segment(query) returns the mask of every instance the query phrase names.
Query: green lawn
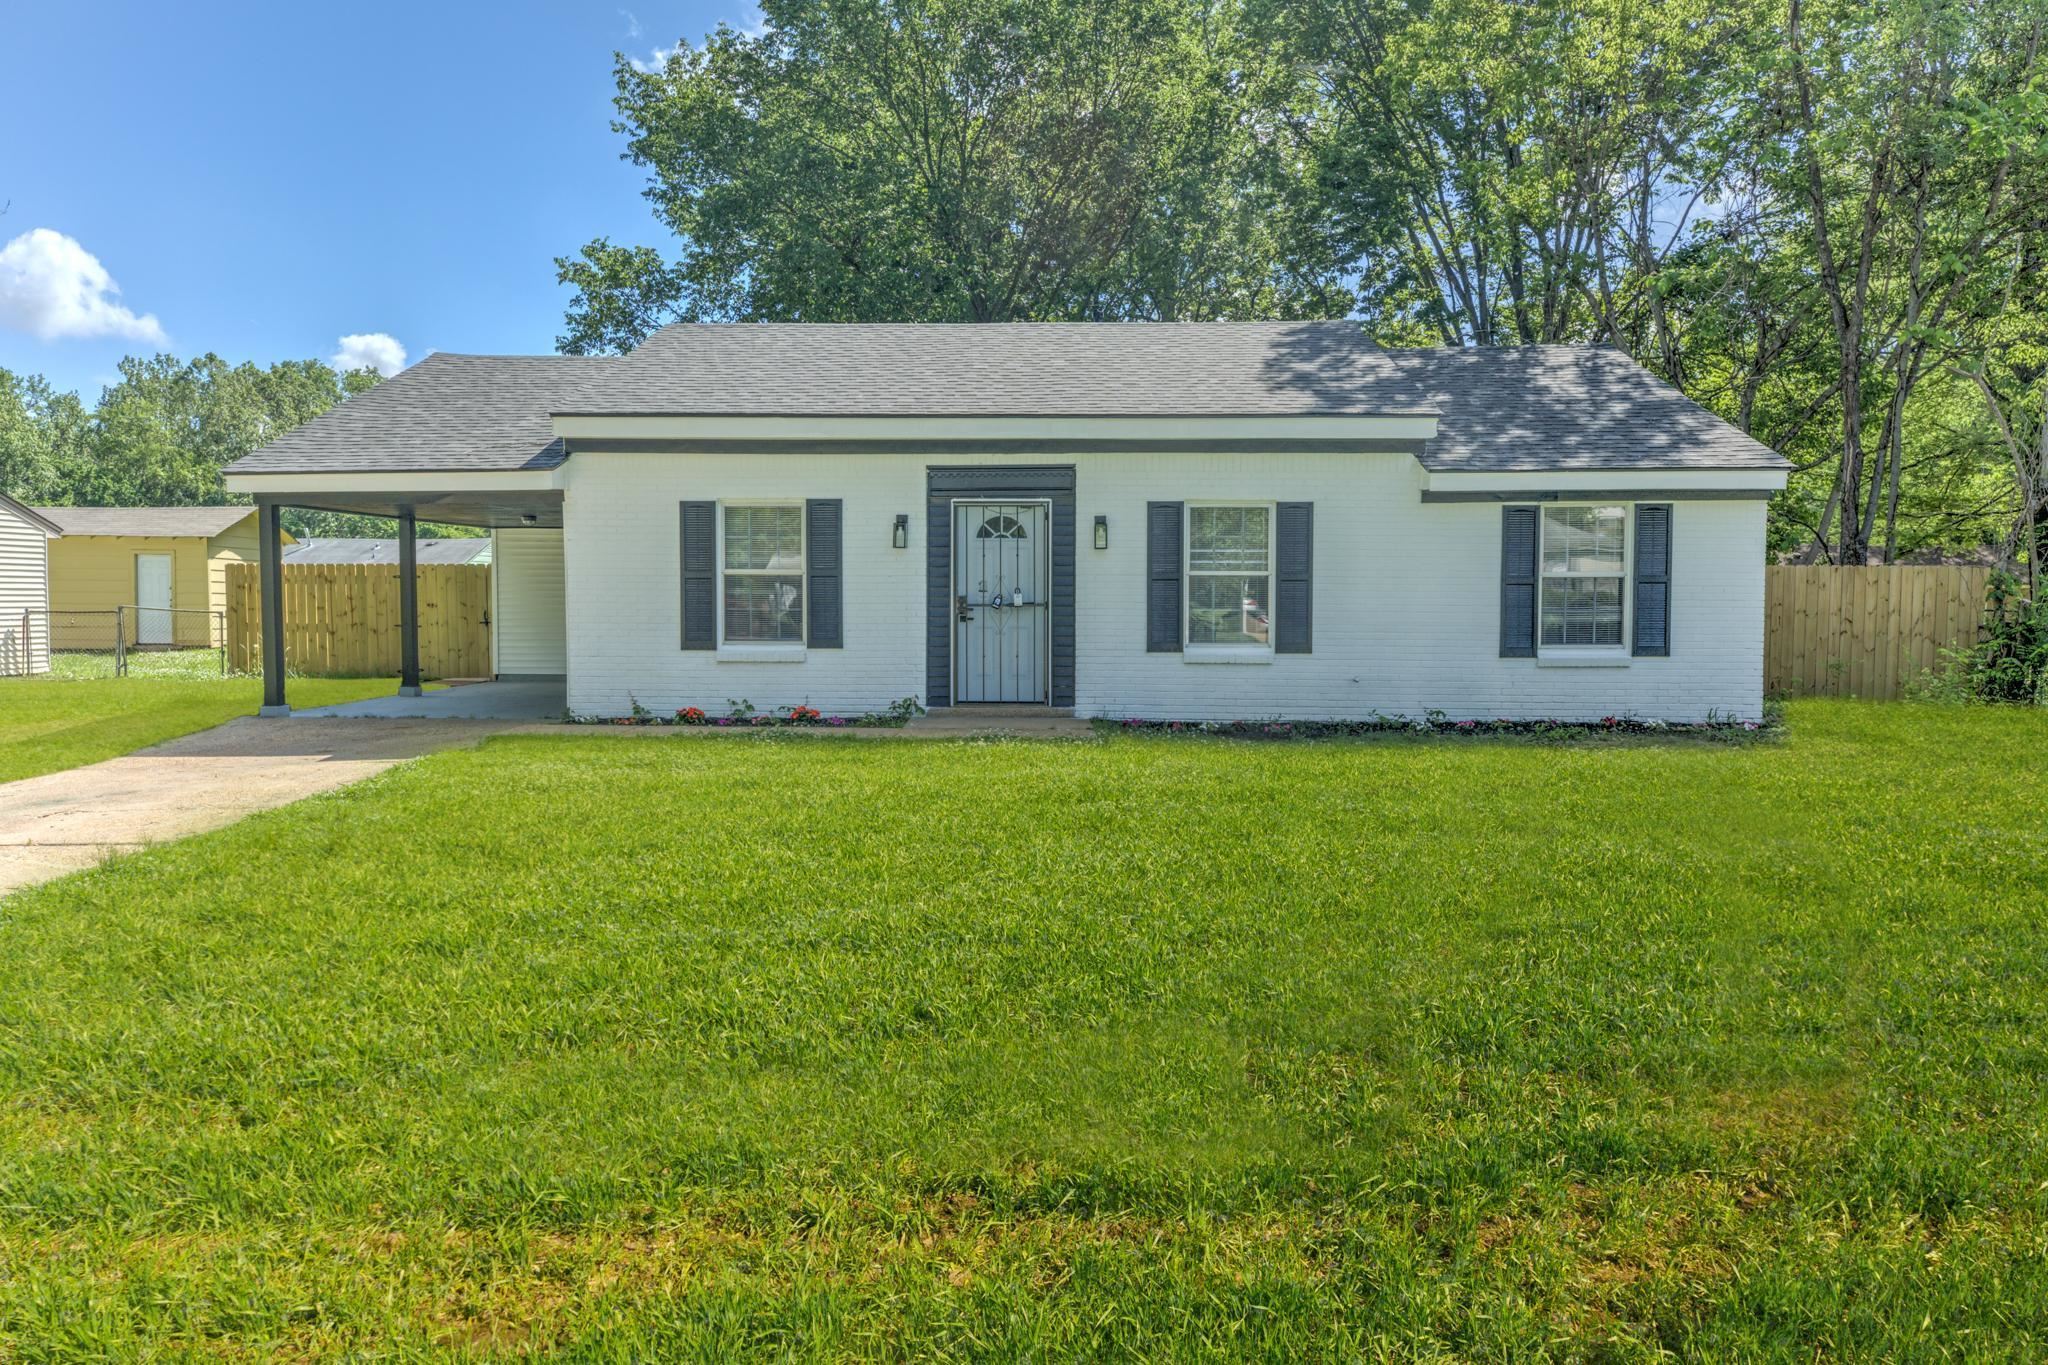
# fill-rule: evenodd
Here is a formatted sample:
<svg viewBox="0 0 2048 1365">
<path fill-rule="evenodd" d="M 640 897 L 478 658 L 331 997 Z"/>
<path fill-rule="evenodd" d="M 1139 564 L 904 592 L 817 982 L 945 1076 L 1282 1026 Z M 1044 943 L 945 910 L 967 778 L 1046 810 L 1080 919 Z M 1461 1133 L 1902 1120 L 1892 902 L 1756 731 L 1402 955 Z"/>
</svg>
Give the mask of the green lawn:
<svg viewBox="0 0 2048 1365">
<path fill-rule="evenodd" d="M 560 1350 L 591 1356 L 1192 1356 L 2037 1357 L 2048 1351 L 2048 714 L 1821 702 L 1791 707 L 1784 739 L 1752 744 L 1405 740 L 1289 745 L 1116 737 L 1099 744 L 866 742 L 810 738 L 506 737 L 31 892 L 0 905 L 0 1356 Z"/>
<path fill-rule="evenodd" d="M 0 679 L 0 782 L 93 763 L 255 712 L 261 700 L 261 680 L 253 677 L 137 676 L 80 679 L 62 676 Z M 289 686 L 292 705 L 309 707 L 389 694 L 395 690 L 396 679 L 291 679 Z"/>
</svg>

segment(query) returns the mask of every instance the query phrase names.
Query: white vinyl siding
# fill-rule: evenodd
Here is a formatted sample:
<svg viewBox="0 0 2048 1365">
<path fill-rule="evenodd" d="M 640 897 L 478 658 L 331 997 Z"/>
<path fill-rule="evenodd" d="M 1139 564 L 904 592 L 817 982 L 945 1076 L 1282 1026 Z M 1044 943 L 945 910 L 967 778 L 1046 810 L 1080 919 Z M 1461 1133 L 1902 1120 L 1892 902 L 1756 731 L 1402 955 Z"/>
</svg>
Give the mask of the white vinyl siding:
<svg viewBox="0 0 2048 1365">
<path fill-rule="evenodd" d="M 568 656 L 565 607 L 563 531 L 559 529 L 506 529 L 493 532 L 491 613 L 493 624 L 494 671 L 500 675 L 565 676 Z"/>
<path fill-rule="evenodd" d="M 21 517 L 0 503 L 0 676 L 14 676 L 27 672 L 40 673 L 48 670 L 48 535 L 42 527 Z"/>
</svg>

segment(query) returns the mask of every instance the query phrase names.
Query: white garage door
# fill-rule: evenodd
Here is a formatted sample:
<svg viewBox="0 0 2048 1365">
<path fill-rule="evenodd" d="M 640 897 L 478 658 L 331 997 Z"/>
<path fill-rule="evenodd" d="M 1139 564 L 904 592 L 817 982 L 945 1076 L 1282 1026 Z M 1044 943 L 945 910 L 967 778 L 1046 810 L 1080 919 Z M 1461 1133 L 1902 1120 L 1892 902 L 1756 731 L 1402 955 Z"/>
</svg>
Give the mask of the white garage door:
<svg viewBox="0 0 2048 1365">
<path fill-rule="evenodd" d="M 558 529 L 516 529 L 494 531 L 492 612 L 495 671 L 500 676 L 566 676 L 566 625 L 562 531 Z"/>
</svg>

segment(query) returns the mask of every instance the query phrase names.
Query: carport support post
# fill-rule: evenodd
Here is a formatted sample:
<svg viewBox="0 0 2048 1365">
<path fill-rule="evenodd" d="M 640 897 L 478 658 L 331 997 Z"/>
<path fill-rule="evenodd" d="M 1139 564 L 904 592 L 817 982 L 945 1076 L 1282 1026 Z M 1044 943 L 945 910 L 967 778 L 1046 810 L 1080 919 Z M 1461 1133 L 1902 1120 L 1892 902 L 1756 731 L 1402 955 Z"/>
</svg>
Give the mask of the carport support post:
<svg viewBox="0 0 2048 1365">
<path fill-rule="evenodd" d="M 416 546 L 416 517 L 413 509 L 407 508 L 399 513 L 399 553 L 400 607 L 402 642 L 402 673 L 399 695 L 415 697 L 421 695 L 419 662 Z"/>
<path fill-rule="evenodd" d="M 264 681 L 263 701 L 258 713 L 262 716 L 282 716 L 290 714 L 285 689 L 285 657 L 280 509 L 276 504 L 264 501 L 258 507 L 262 661 Z"/>
</svg>

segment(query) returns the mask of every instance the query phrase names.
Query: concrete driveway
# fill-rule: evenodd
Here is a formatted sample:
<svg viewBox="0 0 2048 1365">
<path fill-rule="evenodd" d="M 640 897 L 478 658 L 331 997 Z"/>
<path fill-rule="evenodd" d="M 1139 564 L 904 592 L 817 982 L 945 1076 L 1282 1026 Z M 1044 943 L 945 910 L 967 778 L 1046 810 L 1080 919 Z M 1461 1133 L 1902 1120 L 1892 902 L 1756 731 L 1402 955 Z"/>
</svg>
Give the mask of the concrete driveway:
<svg viewBox="0 0 2048 1365">
<path fill-rule="evenodd" d="M 269 720 L 246 718 L 101 763 L 0 785 L 0 895 L 95 864 L 114 854 L 220 827 L 246 815 L 356 782 L 406 760 L 443 749 L 472 745 L 489 735 L 520 727 L 516 722 L 452 719 L 345 720 L 302 717 Z"/>
</svg>

